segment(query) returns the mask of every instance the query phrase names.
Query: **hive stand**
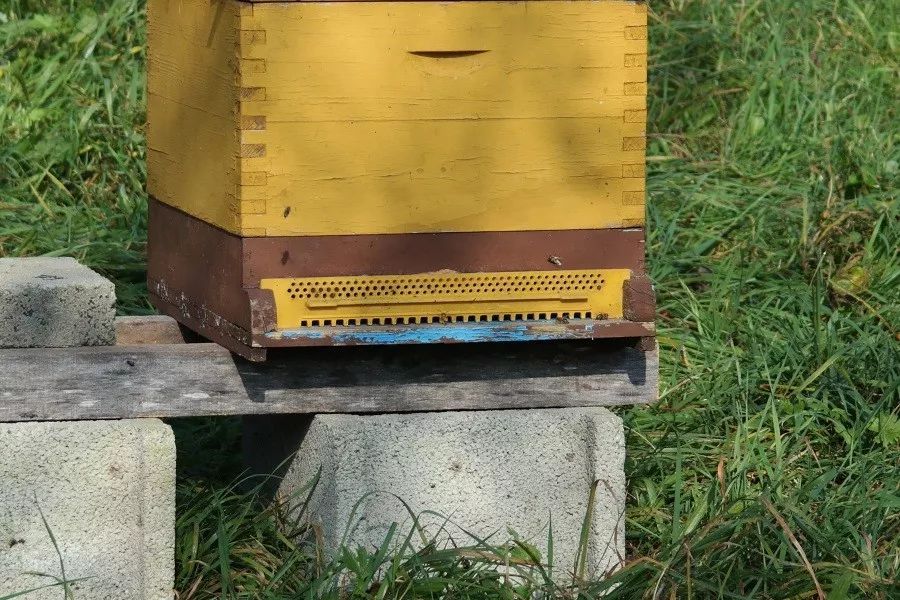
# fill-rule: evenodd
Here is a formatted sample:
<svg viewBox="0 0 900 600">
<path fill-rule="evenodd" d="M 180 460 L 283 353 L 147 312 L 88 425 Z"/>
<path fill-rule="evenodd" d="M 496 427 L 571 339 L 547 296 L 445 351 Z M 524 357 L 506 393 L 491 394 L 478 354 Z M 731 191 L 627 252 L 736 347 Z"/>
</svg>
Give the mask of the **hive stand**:
<svg viewBox="0 0 900 600">
<path fill-rule="evenodd" d="M 558 551 L 558 576 L 567 579 L 591 488 L 597 487 L 590 540 L 589 574 L 599 576 L 622 561 L 624 535 L 621 520 L 625 495 L 623 431 L 621 421 L 602 407 L 652 402 L 657 397 L 657 352 L 628 345 L 578 341 L 340 348 L 307 348 L 278 350 L 265 364 L 251 363 L 215 344 L 195 342 L 168 316 L 116 319 L 116 346 L 0 349 L 0 414 L 1 432 L 28 431 L 27 436 L 46 436 L 48 448 L 54 449 L 49 430 L 74 439 L 111 439 L 103 431 L 141 442 L 132 454 L 107 453 L 100 441 L 93 451 L 24 454 L 0 447 L 0 466 L 5 478 L 54 486 L 56 474 L 46 479 L 35 473 L 61 473 L 77 462 L 77 471 L 91 474 L 76 488 L 87 495 L 106 488 L 113 498 L 97 497 L 108 505 L 158 508 L 140 517 L 146 531 L 159 530 L 159 537 L 128 538 L 145 562 L 130 556 L 128 566 L 157 564 L 153 590 L 122 593 L 121 582 L 91 598 L 168 598 L 172 573 L 174 456 L 169 429 L 151 417 L 248 414 L 245 447 L 249 463 L 265 474 L 299 449 L 298 459 L 286 464 L 281 492 L 289 495 L 323 465 L 325 474 L 311 503 L 311 517 L 327 528 L 326 549 L 333 552 L 349 523 L 352 543 L 372 546 L 391 524 L 409 516 L 379 491 L 393 490 L 418 511 L 430 510 L 447 516 L 465 530 L 484 535 L 512 527 L 540 547 L 551 517 Z M 47 566 L 52 547 L 39 547 L 41 555 L 22 563 L 22 547 L 0 553 L 0 593 L 24 581 L 15 578 L 30 565 Z M 34 513 L 18 488 L 14 502 L 0 495 L 15 537 L 17 523 L 28 523 L 28 541 L 36 534 Z M 69 576 L 94 573 L 88 554 L 78 554 L 90 540 L 64 539 L 61 544 Z M 57 504 L 47 518 L 51 525 L 84 518 L 68 511 L 74 504 Z M 26 259 L 3 259 L 32 281 L 45 281 Z M 369 492 L 375 493 L 355 516 L 351 507 Z M 1 279 L 6 295 L 22 283 Z M 72 423 L 94 418 L 114 421 Z M 147 484 L 116 485 L 120 480 Z M 68 421 L 38 424 L 26 421 Z"/>
<path fill-rule="evenodd" d="M 327 553 L 334 555 L 342 543 L 376 552 L 384 543 L 395 522 L 398 526 L 390 547 L 397 549 L 408 536 L 416 550 L 427 544 L 413 526 L 421 529 L 427 543 L 435 542 L 438 548 L 476 546 L 483 540 L 498 547 L 510 541 L 510 531 L 537 550 L 550 571 L 548 537 L 553 537 L 552 572 L 558 584 L 571 584 L 577 571 L 588 580 L 603 577 L 624 560 L 625 446 L 622 420 L 605 408 L 576 408 L 384 414 L 378 415 L 331 414 L 245 418 L 244 441 L 246 458 L 257 474 L 273 473 L 281 465 L 278 496 L 287 506 L 288 524 L 299 518 L 318 526 Z M 589 526 L 584 551 L 584 571 L 576 568 L 586 518 Z M 502 554 L 494 560 L 503 565 Z"/>
<path fill-rule="evenodd" d="M 115 343 L 114 285 L 70 258 L 0 258 L 0 347 L 28 346 L 32 349 L 5 349 L 0 363 L 0 480 L 0 598 L 40 587 L 26 598 L 58 600 L 64 594 L 53 578 L 67 578 L 74 597 L 95 600 L 171 600 L 174 572 L 175 476 L 175 445 L 171 428 L 157 419 L 138 419 L 92 420 L 57 422 L 22 422 L 22 415 L 40 421 L 42 409 L 5 410 L 20 404 L 16 386 L 28 385 L 26 373 L 10 357 L 25 354 L 79 353 L 83 346 Z M 42 391 L 41 407 L 65 402 L 72 389 L 63 381 Z M 96 401 L 88 385 L 80 395 L 79 403 L 86 408 Z"/>
</svg>

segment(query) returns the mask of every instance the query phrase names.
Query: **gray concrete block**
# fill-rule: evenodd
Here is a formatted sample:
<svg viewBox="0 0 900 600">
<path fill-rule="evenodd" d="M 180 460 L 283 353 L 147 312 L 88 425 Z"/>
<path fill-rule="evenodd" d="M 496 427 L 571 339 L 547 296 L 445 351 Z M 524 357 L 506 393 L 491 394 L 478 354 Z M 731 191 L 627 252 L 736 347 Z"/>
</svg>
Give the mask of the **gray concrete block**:
<svg viewBox="0 0 900 600">
<path fill-rule="evenodd" d="M 115 290 L 111 282 L 71 258 L 0 258 L 0 348 L 31 347 L 60 347 L 110 345 L 115 343 Z"/>
<path fill-rule="evenodd" d="M 604 408 L 588 408 L 369 415 L 318 415 L 307 420 L 278 417 L 253 417 L 245 427 L 245 451 L 256 472 L 273 472 L 273 467 L 294 449 L 297 457 L 288 465 L 278 493 L 298 507 L 307 497 L 299 491 L 321 470 L 321 477 L 308 508 L 309 518 L 323 528 L 327 549 L 334 551 L 346 533 L 350 546 L 379 547 L 392 523 L 400 524 L 408 532 L 413 520 L 401 500 L 407 503 L 432 535 L 444 524 L 443 518 L 422 511 L 434 511 L 452 520 L 441 540 L 451 537 L 458 546 L 475 543 L 464 530 L 499 544 L 511 539 L 507 527 L 538 548 L 546 560 L 548 529 L 552 518 L 555 578 L 565 580 L 572 573 L 593 482 L 599 479 L 587 548 L 587 574 L 597 578 L 619 563 L 624 555 L 623 519 L 625 495 L 623 426 L 620 419 Z"/>
<path fill-rule="evenodd" d="M 54 582 L 52 577 L 61 577 L 60 559 L 41 516 L 41 512 L 59 547 L 67 579 L 82 579 L 71 585 L 75 600 L 169 600 L 173 597 L 175 504 L 175 445 L 171 428 L 157 419 L 135 420 L 0 424 L 0 597 Z M 51 587 L 26 596 L 30 600 L 63 598 L 61 587 Z"/>
</svg>

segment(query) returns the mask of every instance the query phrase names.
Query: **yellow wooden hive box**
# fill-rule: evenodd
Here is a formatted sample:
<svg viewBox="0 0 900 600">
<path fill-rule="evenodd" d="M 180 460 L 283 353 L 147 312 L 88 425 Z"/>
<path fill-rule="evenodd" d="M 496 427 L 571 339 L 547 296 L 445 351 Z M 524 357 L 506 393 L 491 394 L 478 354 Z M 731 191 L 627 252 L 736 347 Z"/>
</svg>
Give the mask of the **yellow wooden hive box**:
<svg viewBox="0 0 900 600">
<path fill-rule="evenodd" d="M 652 336 L 652 291 L 644 273 L 644 227 L 647 29 L 645 3 L 621 0 L 493 2 L 253 2 L 234 0 L 149 0 L 148 131 L 148 190 L 151 195 L 149 285 L 154 304 L 196 330 L 252 358 L 261 359 L 267 346 Z"/>
</svg>

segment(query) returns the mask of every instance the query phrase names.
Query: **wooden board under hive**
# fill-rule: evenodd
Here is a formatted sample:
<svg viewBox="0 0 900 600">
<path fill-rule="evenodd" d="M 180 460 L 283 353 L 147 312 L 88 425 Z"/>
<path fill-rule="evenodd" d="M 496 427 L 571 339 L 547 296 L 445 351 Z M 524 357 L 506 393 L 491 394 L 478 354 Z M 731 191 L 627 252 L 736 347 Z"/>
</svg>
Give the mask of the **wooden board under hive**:
<svg viewBox="0 0 900 600">
<path fill-rule="evenodd" d="M 272 346 L 603 337 L 644 338 L 653 336 L 653 293 L 644 269 L 646 74 L 646 5 L 632 1 L 422 2 L 278 2 L 149 0 L 148 189 L 151 196 L 149 283 L 154 304 L 190 327 L 252 359 L 261 359 Z"/>
</svg>

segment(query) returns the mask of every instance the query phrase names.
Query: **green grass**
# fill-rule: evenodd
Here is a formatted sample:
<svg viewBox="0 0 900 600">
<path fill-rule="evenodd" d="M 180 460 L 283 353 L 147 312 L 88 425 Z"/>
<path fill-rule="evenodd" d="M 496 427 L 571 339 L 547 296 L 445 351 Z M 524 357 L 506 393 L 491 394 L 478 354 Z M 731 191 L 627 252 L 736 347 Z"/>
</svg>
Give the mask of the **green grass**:
<svg viewBox="0 0 900 600">
<path fill-rule="evenodd" d="M 819 588 L 830 598 L 887 598 L 900 596 L 900 343 L 900 248 L 898 73 L 900 8 L 893 0 L 800 2 L 671 0 L 652 2 L 649 203 L 650 263 L 659 296 L 662 393 L 657 406 L 621 410 L 628 433 L 628 563 L 611 580 L 567 589 L 550 587 L 536 568 L 522 564 L 510 583 L 494 575 L 484 561 L 435 548 L 421 554 L 347 553 L 329 565 L 279 532 L 278 510 L 261 510 L 251 489 L 228 485 L 240 469 L 233 459 L 239 433 L 233 421 L 191 421 L 177 424 L 180 445 L 193 444 L 180 458 L 177 584 L 180 598 L 338 596 L 338 581 L 350 582 L 349 595 L 529 598 L 536 590 L 586 598 L 606 589 L 615 598 L 815 598 Z M 117 281 L 121 312 L 148 312 L 142 280 L 145 232 L 144 159 L 143 5 L 135 0 L 84 2 L 6 0 L 0 19 L 0 255 L 73 255 Z"/>
</svg>

